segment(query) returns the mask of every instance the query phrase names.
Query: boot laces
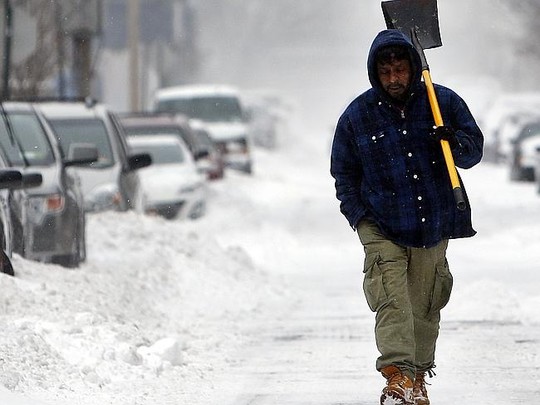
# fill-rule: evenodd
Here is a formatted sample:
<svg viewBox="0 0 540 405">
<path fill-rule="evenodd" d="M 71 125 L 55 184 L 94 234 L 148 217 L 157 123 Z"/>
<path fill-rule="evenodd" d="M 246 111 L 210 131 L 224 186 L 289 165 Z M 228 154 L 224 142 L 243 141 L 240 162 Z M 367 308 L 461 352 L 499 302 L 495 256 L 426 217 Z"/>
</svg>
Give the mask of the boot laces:
<svg viewBox="0 0 540 405">
<path fill-rule="evenodd" d="M 426 372 L 421 372 L 416 374 L 414 384 L 415 391 L 420 390 L 424 396 L 427 396 L 427 392 L 426 385 L 431 385 L 425 381 Z M 430 378 L 435 374 L 432 370 L 428 370 L 428 374 Z"/>
</svg>

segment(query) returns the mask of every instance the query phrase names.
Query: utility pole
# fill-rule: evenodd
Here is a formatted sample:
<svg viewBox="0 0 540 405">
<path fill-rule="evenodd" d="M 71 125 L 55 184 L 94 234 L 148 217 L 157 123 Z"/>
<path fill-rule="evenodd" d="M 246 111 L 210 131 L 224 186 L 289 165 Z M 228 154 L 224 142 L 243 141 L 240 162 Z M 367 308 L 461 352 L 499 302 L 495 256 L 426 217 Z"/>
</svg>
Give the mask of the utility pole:
<svg viewBox="0 0 540 405">
<path fill-rule="evenodd" d="M 91 80 L 91 60 L 92 38 L 90 34 L 87 30 L 80 30 L 72 34 L 73 50 L 73 65 L 75 78 L 77 85 L 77 93 L 79 97 L 86 97 L 90 96 Z"/>
<path fill-rule="evenodd" d="M 55 0 L 54 5 L 55 9 L 54 11 L 55 15 L 56 31 L 56 46 L 57 50 L 58 70 L 58 94 L 61 99 L 66 96 L 66 82 L 64 69 L 65 61 L 65 54 L 64 47 L 65 37 L 62 16 L 62 7 L 59 0 Z"/>
<path fill-rule="evenodd" d="M 12 8 L 11 5 L 10 0 L 4 0 L 4 50 L 3 61 L 2 96 L 2 100 L 8 100 L 10 97 L 10 91 L 9 84 L 10 76 L 11 54 L 11 50 L 13 30 Z"/>
<path fill-rule="evenodd" d="M 130 90 L 130 108 L 132 112 L 140 111 L 140 90 L 139 67 L 139 23 L 140 7 L 139 0 L 130 0 L 127 2 L 128 10 L 128 34 L 129 56 L 129 68 Z"/>
</svg>

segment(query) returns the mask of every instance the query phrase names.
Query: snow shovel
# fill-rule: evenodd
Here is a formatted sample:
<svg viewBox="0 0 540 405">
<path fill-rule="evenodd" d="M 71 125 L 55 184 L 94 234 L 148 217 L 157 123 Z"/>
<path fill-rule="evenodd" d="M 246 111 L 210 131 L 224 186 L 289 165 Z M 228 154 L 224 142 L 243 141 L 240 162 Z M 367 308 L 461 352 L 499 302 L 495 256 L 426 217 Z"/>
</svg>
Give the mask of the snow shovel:
<svg viewBox="0 0 540 405">
<path fill-rule="evenodd" d="M 421 58 L 422 66 L 422 74 L 427 90 L 429 100 L 436 127 L 444 125 L 425 54 L 423 50 L 443 46 L 440 36 L 437 5 L 437 0 L 389 0 L 381 3 L 386 24 L 388 29 L 396 29 L 409 36 Z M 466 205 L 462 188 L 448 141 L 441 139 L 441 145 L 458 210 L 465 210 Z"/>
</svg>

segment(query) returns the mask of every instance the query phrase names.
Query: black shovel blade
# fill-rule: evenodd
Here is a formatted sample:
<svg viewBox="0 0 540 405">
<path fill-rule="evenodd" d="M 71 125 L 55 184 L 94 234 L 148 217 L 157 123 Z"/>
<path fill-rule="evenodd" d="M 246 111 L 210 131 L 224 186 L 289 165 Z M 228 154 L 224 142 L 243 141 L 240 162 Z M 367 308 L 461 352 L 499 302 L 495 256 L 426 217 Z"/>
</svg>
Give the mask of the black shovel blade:
<svg viewBox="0 0 540 405">
<path fill-rule="evenodd" d="M 411 38 L 411 30 L 414 30 L 423 49 L 428 49 L 442 46 L 439 27 L 437 0 L 389 0 L 381 3 L 386 24 L 388 29 L 397 29 Z"/>
</svg>

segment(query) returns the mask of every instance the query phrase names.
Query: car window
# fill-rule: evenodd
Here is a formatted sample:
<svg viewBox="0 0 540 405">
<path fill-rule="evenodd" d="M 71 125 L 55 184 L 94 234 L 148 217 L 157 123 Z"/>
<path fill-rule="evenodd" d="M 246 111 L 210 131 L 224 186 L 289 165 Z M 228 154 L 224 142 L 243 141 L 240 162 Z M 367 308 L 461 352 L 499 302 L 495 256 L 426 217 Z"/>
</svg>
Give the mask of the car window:
<svg viewBox="0 0 540 405">
<path fill-rule="evenodd" d="M 169 126 L 153 125 L 135 125 L 131 126 L 125 126 L 125 131 L 129 136 L 148 135 L 168 134 L 169 135 L 180 135 L 178 128 L 173 127 Z"/>
<path fill-rule="evenodd" d="M 2 122 L 0 143 L 8 158 L 12 165 L 17 166 L 24 166 L 27 164 L 30 166 L 49 166 L 55 163 L 55 159 L 50 142 L 37 116 L 31 113 L 8 113 L 11 126 L 13 130 L 14 139 L 11 139 L 7 134 L 5 122 Z"/>
<path fill-rule="evenodd" d="M 67 156 L 71 144 L 76 143 L 90 143 L 95 144 L 98 150 L 98 161 L 91 164 L 90 167 L 106 167 L 114 165 L 114 160 L 110 142 L 106 127 L 101 119 L 51 119 L 50 122 L 58 137 L 64 156 Z"/>
<path fill-rule="evenodd" d="M 115 133 L 115 137 L 117 141 L 117 145 L 119 146 L 119 153 L 121 154 L 121 158 L 125 165 L 127 163 L 129 152 L 129 147 L 127 143 L 126 134 L 122 126 L 118 120 L 115 114 L 108 112 L 108 116 L 112 125 L 112 129 Z"/>
<path fill-rule="evenodd" d="M 210 97 L 182 98 L 176 99 L 168 99 L 158 100 L 156 107 L 158 112 L 166 112 L 181 113 L 193 118 L 199 119 L 203 121 L 211 122 L 232 121 L 242 121 L 242 115 L 241 107 L 237 98 L 228 96 L 212 96 Z"/>
<path fill-rule="evenodd" d="M 152 164 L 155 165 L 177 163 L 181 163 L 185 161 L 186 157 L 182 149 L 179 145 L 175 144 L 168 144 L 152 145 L 132 145 L 131 150 L 136 153 L 149 153 L 152 159 Z"/>
<path fill-rule="evenodd" d="M 524 129 L 521 133 L 518 138 L 519 140 L 523 140 L 529 138 L 529 137 L 538 136 L 540 133 L 540 126 L 536 125 L 532 126 L 529 126 Z"/>
</svg>

